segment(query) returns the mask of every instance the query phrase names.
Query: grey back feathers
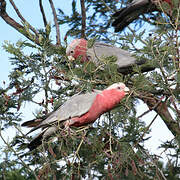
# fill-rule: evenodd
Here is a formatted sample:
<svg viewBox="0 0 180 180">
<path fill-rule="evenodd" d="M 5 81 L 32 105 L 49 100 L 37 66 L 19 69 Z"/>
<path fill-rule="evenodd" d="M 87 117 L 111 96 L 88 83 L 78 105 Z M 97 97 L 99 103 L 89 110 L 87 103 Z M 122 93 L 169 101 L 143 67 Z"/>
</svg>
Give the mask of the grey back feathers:
<svg viewBox="0 0 180 180">
<path fill-rule="evenodd" d="M 137 63 L 137 61 L 135 57 L 134 57 L 127 51 L 114 46 L 99 42 L 95 42 L 92 48 L 88 49 L 87 56 L 93 61 L 97 64 L 96 61 L 99 61 L 98 57 L 99 58 L 107 57 L 109 56 L 113 56 L 117 57 L 117 59 L 116 63 L 118 66 L 118 68 L 121 68 L 128 67 Z"/>
</svg>

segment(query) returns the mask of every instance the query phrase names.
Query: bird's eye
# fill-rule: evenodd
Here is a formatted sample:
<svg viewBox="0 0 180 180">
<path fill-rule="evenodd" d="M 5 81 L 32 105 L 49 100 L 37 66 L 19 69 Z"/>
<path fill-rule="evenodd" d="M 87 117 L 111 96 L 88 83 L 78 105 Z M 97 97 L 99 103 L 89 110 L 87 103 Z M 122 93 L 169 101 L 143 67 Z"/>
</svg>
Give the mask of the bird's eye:
<svg viewBox="0 0 180 180">
<path fill-rule="evenodd" d="M 122 88 L 118 86 L 117 88 L 120 89 Z"/>
<path fill-rule="evenodd" d="M 72 54 L 75 52 L 72 50 L 69 52 Z"/>
</svg>

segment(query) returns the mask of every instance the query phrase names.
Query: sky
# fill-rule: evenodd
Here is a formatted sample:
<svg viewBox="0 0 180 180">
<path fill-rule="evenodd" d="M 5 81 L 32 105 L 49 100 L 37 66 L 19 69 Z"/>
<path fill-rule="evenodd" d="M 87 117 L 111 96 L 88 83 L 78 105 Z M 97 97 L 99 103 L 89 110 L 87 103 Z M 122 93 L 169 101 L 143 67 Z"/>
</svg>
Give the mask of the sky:
<svg viewBox="0 0 180 180">
<path fill-rule="evenodd" d="M 4 80 L 7 84 L 8 82 L 8 75 L 12 68 L 9 61 L 10 54 L 7 53 L 3 50 L 2 45 L 5 40 L 9 41 L 12 43 L 16 43 L 19 39 L 23 40 L 27 40 L 27 39 L 11 27 L 8 25 L 0 18 L 0 35 L 1 33 L 0 40 L 0 86 L 4 87 L 3 82 Z M 152 153 L 156 153 L 161 154 L 162 150 L 158 150 L 157 147 L 163 142 L 167 140 L 172 140 L 173 136 L 167 128 L 163 121 L 158 117 L 155 121 L 151 127 L 152 131 L 150 135 L 147 136 L 152 136 L 151 140 L 146 141 L 146 146 Z M 37 28 L 43 27 L 43 24 L 37 1 L 38 0 L 17 0 L 19 1 L 15 1 L 16 5 L 19 9 L 21 13 L 30 24 Z M 66 1 L 64 4 L 64 0 L 54 0 L 55 8 L 60 7 L 68 10 L 65 12 L 70 13 L 72 9 L 68 8 L 71 7 L 70 1 Z M 26 120 L 32 119 L 33 117 L 33 109 L 29 108 L 30 106 L 28 108 L 28 104 L 27 102 L 24 108 L 24 113 L 23 115 Z M 146 122 L 147 126 L 150 123 L 156 114 L 155 112 L 151 112 L 142 118 L 142 120 Z M 51 9 L 50 9 L 48 1 L 47 1 L 45 5 L 44 4 L 45 12 L 48 12 L 47 16 L 49 22 L 53 23 L 53 18 L 51 15 Z M 148 109 L 141 101 L 138 107 L 138 115 L 142 114 L 144 112 Z M 17 17 L 13 9 L 12 8 L 11 9 L 9 3 L 7 6 L 7 11 L 12 18 Z M 65 28 L 61 29 L 60 27 L 61 35 L 61 39 L 63 39 L 65 34 L 68 29 Z M 7 130 L 6 138 L 12 138 L 14 134 L 15 136 L 15 131 L 8 136 L 7 135 L 9 130 Z M 2 143 L 0 139 L 0 144 Z M 19 18 L 15 18 L 16 20 Z M 53 33 L 52 36 L 53 38 Z"/>
</svg>

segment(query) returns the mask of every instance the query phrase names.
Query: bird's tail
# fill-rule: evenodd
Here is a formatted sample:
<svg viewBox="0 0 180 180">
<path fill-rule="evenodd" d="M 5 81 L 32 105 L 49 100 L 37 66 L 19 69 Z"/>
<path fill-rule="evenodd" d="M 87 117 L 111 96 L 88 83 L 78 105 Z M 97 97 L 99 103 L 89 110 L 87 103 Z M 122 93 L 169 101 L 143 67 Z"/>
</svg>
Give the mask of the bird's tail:
<svg viewBox="0 0 180 180">
<path fill-rule="evenodd" d="M 28 147 L 30 150 L 31 151 L 35 149 L 42 144 L 43 141 L 45 141 L 51 136 L 55 133 L 56 133 L 59 128 L 56 126 L 50 126 L 52 127 L 48 127 L 45 129 L 31 141 L 28 145 Z"/>
<path fill-rule="evenodd" d="M 131 23 L 135 20 L 138 19 L 139 16 L 145 13 L 152 12 L 156 10 L 157 10 L 157 8 L 154 4 L 149 2 L 150 1 L 139 1 L 141 2 L 137 2 L 129 4 L 127 7 L 123 8 L 119 11 L 113 14 L 113 18 L 115 18 L 114 22 L 112 24 L 115 28 L 115 32 L 117 32 L 121 31 Z"/>
<path fill-rule="evenodd" d="M 22 124 L 21 125 L 21 126 L 32 127 L 36 127 L 41 123 L 43 119 L 39 118 L 41 119 L 35 119 L 27 121 Z"/>
<path fill-rule="evenodd" d="M 29 150 L 31 151 L 35 149 L 42 144 L 43 136 L 44 132 L 41 133 L 32 140 L 28 145 Z"/>
</svg>

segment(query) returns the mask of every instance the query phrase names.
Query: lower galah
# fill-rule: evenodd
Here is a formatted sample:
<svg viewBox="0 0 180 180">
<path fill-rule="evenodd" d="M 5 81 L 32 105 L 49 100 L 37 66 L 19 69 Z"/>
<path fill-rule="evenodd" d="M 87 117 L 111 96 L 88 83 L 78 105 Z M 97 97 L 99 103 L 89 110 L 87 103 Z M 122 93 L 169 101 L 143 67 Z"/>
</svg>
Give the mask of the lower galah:
<svg viewBox="0 0 180 180">
<path fill-rule="evenodd" d="M 28 134 L 40 128 L 43 128 L 39 135 L 34 138 L 28 145 L 28 149 L 32 150 L 41 145 L 43 140 L 47 140 L 50 136 L 54 134 L 61 128 L 67 128 L 72 126 L 79 127 L 92 123 L 104 113 L 107 112 L 116 107 L 129 91 L 129 88 L 124 85 L 126 84 L 120 83 L 115 83 L 110 86 L 102 91 L 98 90 L 94 90 L 90 92 L 83 94 L 78 94 L 73 96 L 62 105 L 55 111 L 48 114 L 46 118 L 31 120 L 23 123 L 22 126 L 33 127 Z"/>
</svg>

